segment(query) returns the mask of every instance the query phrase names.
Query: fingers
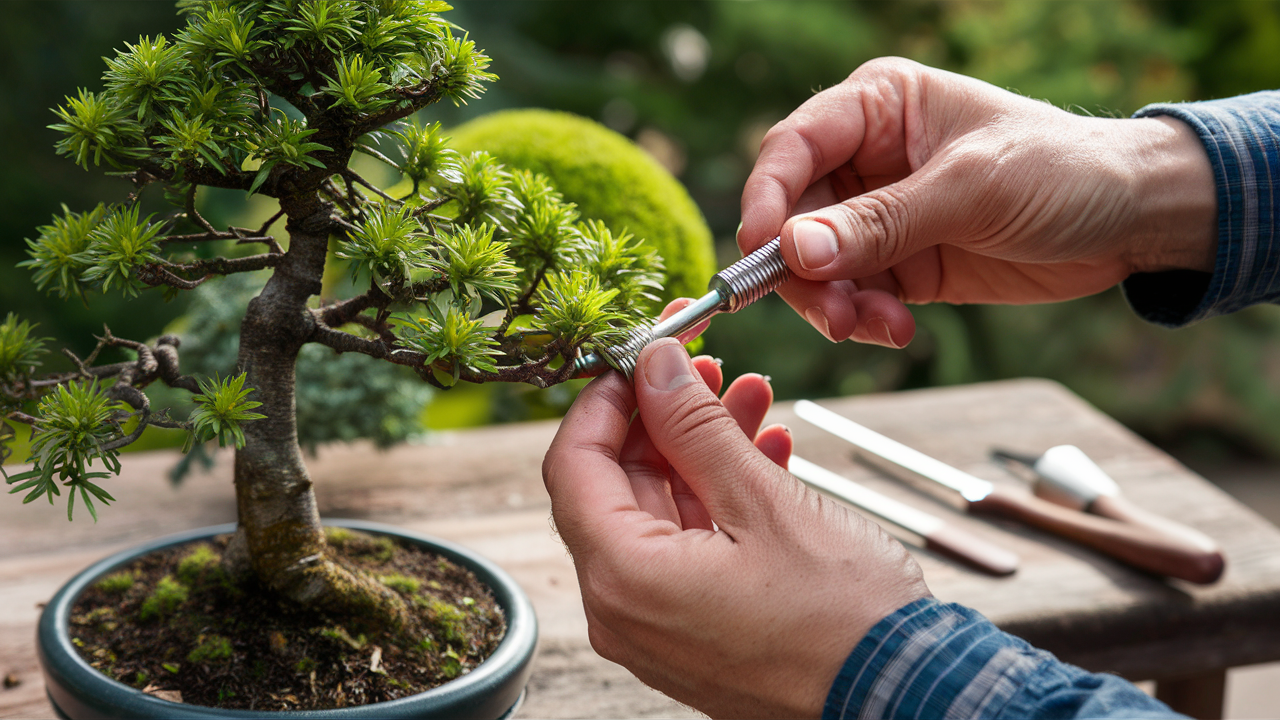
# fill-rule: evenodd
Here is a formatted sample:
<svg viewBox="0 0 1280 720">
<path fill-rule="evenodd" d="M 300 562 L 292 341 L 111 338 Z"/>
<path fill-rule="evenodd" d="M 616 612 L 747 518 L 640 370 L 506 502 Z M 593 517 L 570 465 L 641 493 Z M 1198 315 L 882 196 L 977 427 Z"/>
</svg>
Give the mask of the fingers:
<svg viewBox="0 0 1280 720">
<path fill-rule="evenodd" d="M 785 426 L 780 424 L 770 426 L 762 430 L 756 437 L 754 443 L 759 450 L 768 458 L 780 467 L 786 469 L 793 450 L 793 439 L 789 429 Z"/>
<path fill-rule="evenodd" d="M 721 399 L 725 408 L 736 421 L 747 438 L 754 438 L 757 434 L 761 424 L 773 401 L 773 393 L 770 384 L 761 374 L 749 373 L 735 379 Z"/>
<path fill-rule="evenodd" d="M 690 298 L 678 298 L 668 303 L 660 314 L 659 319 L 665 320 L 694 301 Z M 693 327 L 676 337 L 683 344 L 687 344 L 696 338 L 709 327 L 710 320 L 709 319 L 699 323 Z"/>
<path fill-rule="evenodd" d="M 732 536 L 735 530 L 745 527 L 753 514 L 761 488 L 771 487 L 779 472 L 752 444 L 735 418 L 704 384 L 696 381 L 694 366 L 681 346 L 672 339 L 662 339 L 650 344 L 638 357 L 635 386 L 639 406 L 654 445 L 678 472 L 718 525 Z"/>
<path fill-rule="evenodd" d="M 608 533 L 618 514 L 639 510 L 629 479 L 619 463 L 635 403 L 635 396 L 630 386 L 619 373 L 610 372 L 595 379 L 584 388 L 562 422 L 543 462 L 543 479 L 551 499 L 557 528 L 571 552 L 603 533 Z"/>
<path fill-rule="evenodd" d="M 852 163 L 859 176 L 906 175 L 911 169 L 908 144 L 921 129 L 908 125 L 909 118 L 919 113 L 920 97 L 919 77 L 924 67 L 901 59 L 884 59 L 863 66 L 845 82 L 815 95 L 766 134 L 753 170 L 745 185 L 742 200 L 743 225 L 738 241 L 744 254 L 759 247 L 776 235 L 807 188 L 842 165 Z"/>
</svg>

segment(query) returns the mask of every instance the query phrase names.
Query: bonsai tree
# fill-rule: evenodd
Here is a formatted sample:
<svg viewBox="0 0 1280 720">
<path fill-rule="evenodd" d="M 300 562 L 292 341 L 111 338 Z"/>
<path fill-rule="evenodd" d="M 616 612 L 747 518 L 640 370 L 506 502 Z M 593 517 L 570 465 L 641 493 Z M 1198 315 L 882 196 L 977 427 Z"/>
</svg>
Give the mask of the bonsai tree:
<svg viewBox="0 0 1280 720">
<path fill-rule="evenodd" d="M 440 127 L 413 119 L 416 112 L 443 99 L 459 103 L 478 97 L 489 81 L 488 59 L 462 31 L 440 16 L 449 6 L 433 0 L 183 0 L 187 24 L 174 38 L 143 37 L 106 61 L 103 91 L 81 90 L 56 110 L 57 151 L 86 168 L 105 165 L 131 185 L 122 200 L 79 211 L 64 209 L 29 243 L 29 267 L 40 290 L 87 301 L 97 292 L 175 295 L 231 275 L 265 270 L 271 275 L 242 318 L 235 374 L 197 378 L 182 373 L 178 337 L 164 336 L 148 344 L 104 332 L 87 358 L 71 354 L 71 370 L 42 376 L 38 366 L 49 344 L 12 313 L 0 327 L 0 432 L 7 443 L 15 436 L 10 420 L 32 426 L 31 470 L 6 478 L 26 502 L 67 494 L 68 519 L 79 500 L 96 519 L 95 503 L 109 503 L 109 477 L 120 470 L 119 452 L 150 426 L 187 430 L 187 448 L 214 440 L 234 446 L 238 528 L 222 561 L 234 578 L 252 577 L 283 598 L 323 611 L 365 617 L 391 629 L 405 625 L 409 609 L 395 591 L 331 559 L 299 445 L 295 409 L 296 363 L 303 348 L 316 345 L 411 368 L 424 383 L 445 389 L 459 382 L 522 382 L 543 388 L 568 379 L 573 358 L 591 344 L 612 341 L 652 308 L 662 275 L 659 259 L 639 241 L 596 222 L 583 222 L 542 175 L 506 169 L 483 151 L 463 156 L 450 149 Z M 217 227 L 198 210 L 205 188 L 220 188 L 273 198 L 280 210 L 259 228 Z M 190 393 L 197 408 L 184 420 L 152 406 L 145 389 L 157 382 Z M 350 167 L 359 152 L 397 169 L 402 180 L 387 190 Z M 350 272 L 363 291 L 342 299 L 319 297 L 327 268 Z M 110 347 L 129 353 L 123 362 L 99 363 L 98 355 Z"/>
</svg>

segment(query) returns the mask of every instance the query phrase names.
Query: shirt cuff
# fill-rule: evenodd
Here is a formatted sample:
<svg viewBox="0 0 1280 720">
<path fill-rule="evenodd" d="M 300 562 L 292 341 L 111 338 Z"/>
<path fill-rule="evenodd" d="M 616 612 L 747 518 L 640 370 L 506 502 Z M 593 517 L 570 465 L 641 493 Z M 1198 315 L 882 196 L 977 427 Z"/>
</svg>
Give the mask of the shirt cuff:
<svg viewBox="0 0 1280 720">
<path fill-rule="evenodd" d="M 1024 641 L 999 630 L 975 610 L 926 598 L 909 604 L 879 622 L 856 646 L 835 680 L 824 706 L 823 718 L 992 717 L 1019 691 L 1044 658 Z"/>
<path fill-rule="evenodd" d="M 1270 91 L 1226 99 L 1192 103 L 1148 105 L 1140 110 L 1133 117 L 1171 116 L 1191 126 L 1205 147 L 1214 173 L 1218 205 L 1218 247 L 1213 274 L 1184 270 L 1153 273 L 1135 273 L 1122 283 L 1124 293 L 1135 312 L 1151 322 L 1175 328 L 1211 317 L 1234 312 L 1250 305 L 1280 300 L 1280 252 L 1276 236 L 1280 200 L 1275 194 L 1280 187 L 1280 92 Z"/>
</svg>

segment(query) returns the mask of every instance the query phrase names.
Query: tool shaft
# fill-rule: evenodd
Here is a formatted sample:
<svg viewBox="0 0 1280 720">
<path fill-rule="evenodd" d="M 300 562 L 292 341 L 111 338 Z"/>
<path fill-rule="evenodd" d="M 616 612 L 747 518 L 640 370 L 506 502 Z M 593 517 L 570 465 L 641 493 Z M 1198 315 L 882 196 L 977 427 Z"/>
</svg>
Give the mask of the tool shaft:
<svg viewBox="0 0 1280 720">
<path fill-rule="evenodd" d="M 573 378 L 596 376 L 613 367 L 630 379 L 634 372 L 636 358 L 646 345 L 661 337 L 676 337 L 721 312 L 733 313 L 755 302 L 775 289 L 789 278 L 790 273 L 781 256 L 779 237 L 775 239 L 713 276 L 707 293 L 670 317 L 651 325 L 646 324 L 635 328 L 625 340 L 620 343 L 580 357 L 575 361 Z"/>
</svg>

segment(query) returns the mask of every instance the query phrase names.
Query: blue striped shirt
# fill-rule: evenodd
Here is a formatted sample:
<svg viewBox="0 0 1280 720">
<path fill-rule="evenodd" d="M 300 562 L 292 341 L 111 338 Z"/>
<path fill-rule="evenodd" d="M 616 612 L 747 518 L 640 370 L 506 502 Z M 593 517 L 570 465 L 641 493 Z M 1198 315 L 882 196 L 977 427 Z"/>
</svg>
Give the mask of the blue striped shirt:
<svg viewBox="0 0 1280 720">
<path fill-rule="evenodd" d="M 1117 676 L 1087 672 L 1002 631 L 972 609 L 927 598 L 903 607 L 874 626 L 848 656 L 827 697 L 823 718 L 1165 718 L 1181 716 Z M 1218 205 L 1218 248 L 1213 273 L 1184 270 L 1134 274 L 1122 284 L 1131 307 L 1146 320 L 1174 328 L 1257 304 L 1280 301 L 1280 199 L 1280 92 L 1268 91 L 1224 100 L 1146 106 L 1134 116 L 1169 115 L 1192 126 L 1205 146 L 1214 171 Z"/>
</svg>

